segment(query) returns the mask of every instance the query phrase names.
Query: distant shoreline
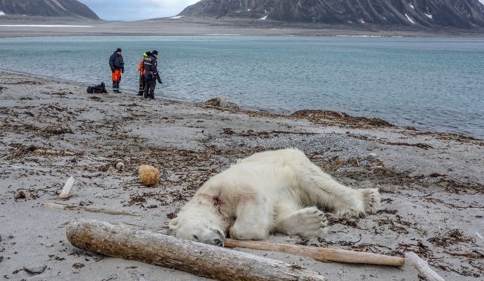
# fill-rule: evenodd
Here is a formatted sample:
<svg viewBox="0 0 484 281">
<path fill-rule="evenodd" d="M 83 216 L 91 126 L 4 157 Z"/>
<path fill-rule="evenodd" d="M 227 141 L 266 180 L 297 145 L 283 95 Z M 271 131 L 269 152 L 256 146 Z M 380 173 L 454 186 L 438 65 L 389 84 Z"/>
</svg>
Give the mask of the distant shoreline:
<svg viewBox="0 0 484 281">
<path fill-rule="evenodd" d="M 468 30 L 451 28 L 438 30 L 424 29 L 409 29 L 402 27 L 396 27 L 392 29 L 369 25 L 365 28 L 359 27 L 351 28 L 347 26 L 298 23 L 286 23 L 280 22 L 237 19 L 225 19 L 173 17 L 130 22 L 108 21 L 99 21 L 83 19 L 53 18 L 36 17 L 32 18 L 18 17 L 9 17 L 1 16 L 0 21 L 0 38 L 59 36 L 60 37 L 73 36 L 200 36 L 214 34 L 248 36 L 295 36 L 316 37 L 353 36 L 384 37 L 412 37 L 441 38 L 452 37 L 475 38 L 484 38 L 484 29 L 474 29 Z"/>
</svg>

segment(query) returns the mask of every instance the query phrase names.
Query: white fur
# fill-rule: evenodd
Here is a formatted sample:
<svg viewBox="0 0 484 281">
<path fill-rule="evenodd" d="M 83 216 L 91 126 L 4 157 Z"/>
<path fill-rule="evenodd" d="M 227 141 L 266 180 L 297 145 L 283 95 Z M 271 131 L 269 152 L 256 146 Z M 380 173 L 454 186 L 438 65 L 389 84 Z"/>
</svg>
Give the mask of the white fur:
<svg viewBox="0 0 484 281">
<path fill-rule="evenodd" d="M 195 195 L 180 211 L 177 218 L 170 221 L 169 225 L 178 237 L 221 246 L 222 239 L 230 233 L 230 238 L 248 240 L 262 240 L 267 238 L 270 233 L 280 232 L 290 235 L 299 235 L 309 238 L 322 237 L 327 231 L 325 214 L 320 210 L 327 210 L 338 216 L 360 217 L 377 211 L 380 206 L 380 196 L 377 189 L 353 189 L 340 184 L 314 164 L 300 151 L 294 148 L 257 153 L 240 161 L 228 169 L 210 179 L 199 189 Z"/>
</svg>

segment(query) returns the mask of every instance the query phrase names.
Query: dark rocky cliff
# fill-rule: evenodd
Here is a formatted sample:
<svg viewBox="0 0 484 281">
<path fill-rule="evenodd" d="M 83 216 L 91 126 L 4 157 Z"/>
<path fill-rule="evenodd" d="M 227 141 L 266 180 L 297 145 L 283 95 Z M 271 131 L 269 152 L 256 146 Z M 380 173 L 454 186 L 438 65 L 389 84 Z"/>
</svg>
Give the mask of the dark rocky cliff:
<svg viewBox="0 0 484 281">
<path fill-rule="evenodd" d="M 56 17 L 68 17 L 85 18 L 98 20 L 99 18 L 92 10 L 85 5 L 75 0 L 0 0 L 0 12 L 8 16 L 24 15 L 31 16 Z"/>
<path fill-rule="evenodd" d="M 229 17 L 263 19 L 269 19 L 287 22 L 296 22 L 349 25 L 363 25 L 368 24 L 386 26 L 427 27 L 431 28 L 448 27 L 465 28 L 484 27 L 484 5 L 477 0 L 203 0 L 188 7 L 179 14 L 184 16 L 207 17 Z"/>
</svg>

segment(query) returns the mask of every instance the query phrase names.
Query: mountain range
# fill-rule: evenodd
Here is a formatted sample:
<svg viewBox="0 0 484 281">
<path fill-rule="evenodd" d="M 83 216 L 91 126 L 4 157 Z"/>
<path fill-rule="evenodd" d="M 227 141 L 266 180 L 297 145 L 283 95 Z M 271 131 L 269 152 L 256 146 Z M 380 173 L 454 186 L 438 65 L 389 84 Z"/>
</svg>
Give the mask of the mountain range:
<svg viewBox="0 0 484 281">
<path fill-rule="evenodd" d="M 87 6 L 75 0 L 0 0 L 0 14 L 10 16 L 24 16 L 22 15 L 31 16 L 56 17 L 69 17 L 84 18 L 96 20 L 100 18 Z"/>
<path fill-rule="evenodd" d="M 478 0 L 202 0 L 184 9 L 180 14 L 181 16 L 202 17 L 211 17 L 244 18 L 264 20 L 268 19 L 276 21 L 329 24 L 395 26 L 436 28 L 443 27 L 454 27 L 464 29 L 468 29 L 476 27 L 484 27 L 484 5 Z"/>
</svg>

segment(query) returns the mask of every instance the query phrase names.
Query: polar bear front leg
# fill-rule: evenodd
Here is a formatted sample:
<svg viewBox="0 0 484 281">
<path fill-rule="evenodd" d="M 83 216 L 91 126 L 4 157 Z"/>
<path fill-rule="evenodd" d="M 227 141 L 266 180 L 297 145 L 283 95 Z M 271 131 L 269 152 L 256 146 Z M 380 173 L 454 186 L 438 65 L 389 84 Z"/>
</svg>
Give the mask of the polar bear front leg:
<svg viewBox="0 0 484 281">
<path fill-rule="evenodd" d="M 327 234 L 327 222 L 326 215 L 316 207 L 309 207 L 297 210 L 291 210 L 285 206 L 280 212 L 276 218 L 276 231 L 292 236 L 297 235 L 305 237 L 309 239 L 314 238 L 321 238 Z"/>
<path fill-rule="evenodd" d="M 250 199 L 246 199 L 239 203 L 236 210 L 236 219 L 234 225 L 230 228 L 229 233 L 231 238 L 241 240 L 263 240 L 267 238 L 273 223 L 272 221 L 273 211 L 266 200 L 258 198 L 258 200 Z"/>
</svg>

